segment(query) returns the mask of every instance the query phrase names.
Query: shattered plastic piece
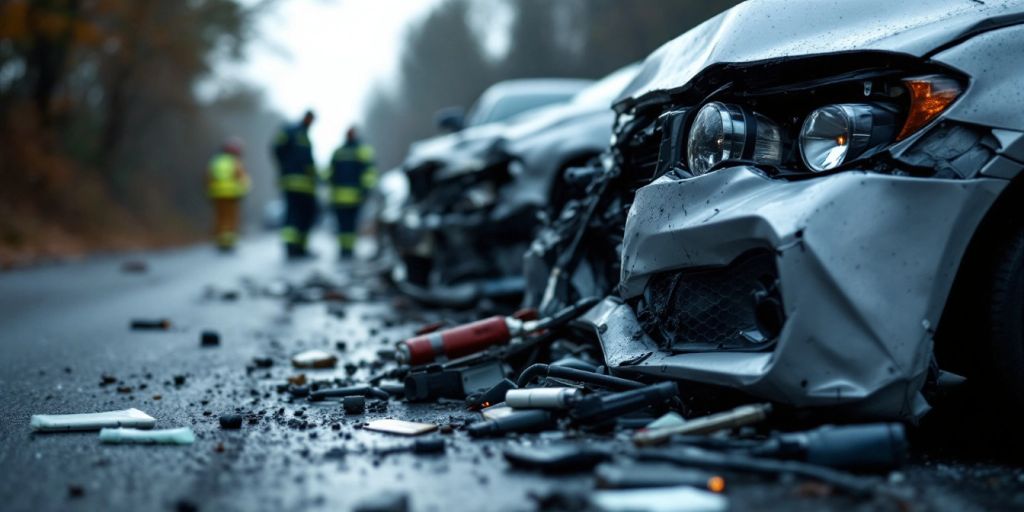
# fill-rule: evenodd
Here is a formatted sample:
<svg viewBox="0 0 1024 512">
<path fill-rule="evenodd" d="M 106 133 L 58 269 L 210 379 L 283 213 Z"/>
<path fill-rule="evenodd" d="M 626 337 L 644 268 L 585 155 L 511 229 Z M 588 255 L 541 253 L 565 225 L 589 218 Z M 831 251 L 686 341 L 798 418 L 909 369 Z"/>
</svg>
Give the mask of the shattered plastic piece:
<svg viewBox="0 0 1024 512">
<path fill-rule="evenodd" d="M 65 431 L 98 430 L 104 428 L 129 427 L 149 429 L 155 425 L 156 419 L 137 409 L 131 409 L 98 413 L 71 414 L 61 415 L 32 415 L 31 420 L 31 426 L 34 431 Z"/>
<path fill-rule="evenodd" d="M 409 498 L 407 494 L 398 492 L 386 492 L 376 496 L 362 500 L 353 509 L 354 512 L 408 512 L 409 508 Z"/>
<path fill-rule="evenodd" d="M 513 466 L 524 469 L 538 470 L 549 473 L 562 473 L 588 471 L 597 465 L 610 459 L 612 455 L 608 451 L 581 445 L 564 443 L 544 446 L 521 446 L 508 448 L 503 453 L 506 460 Z"/>
<path fill-rule="evenodd" d="M 122 272 L 127 273 L 144 273 L 148 270 L 148 266 L 146 262 L 141 260 L 129 260 L 122 263 L 121 268 Z"/>
<path fill-rule="evenodd" d="M 235 414 L 228 414 L 220 416 L 219 421 L 221 428 L 226 429 L 240 429 L 242 425 L 243 419 L 241 415 Z"/>
<path fill-rule="evenodd" d="M 419 439 L 409 445 L 397 446 L 376 450 L 376 454 L 385 455 L 407 452 L 419 455 L 435 454 L 444 453 L 446 449 L 445 440 L 438 438 L 431 439 Z"/>
<path fill-rule="evenodd" d="M 187 427 L 172 429 L 150 430 L 143 430 L 132 428 L 104 428 L 100 430 L 99 438 L 102 443 L 170 444 L 186 445 L 194 443 L 195 435 L 191 428 Z"/>
<path fill-rule="evenodd" d="M 366 401 L 364 396 L 347 396 L 343 398 L 342 404 L 346 414 L 361 414 L 365 411 Z"/>
<path fill-rule="evenodd" d="M 529 410 L 517 411 L 499 418 L 475 423 L 467 427 L 468 433 L 474 437 L 500 436 L 509 433 L 530 433 L 545 430 L 554 424 L 554 417 L 550 411 L 539 410 Z"/>
<path fill-rule="evenodd" d="M 296 386 L 302 386 L 307 383 L 307 379 L 305 374 L 298 374 L 296 375 L 290 376 L 286 379 L 289 384 Z"/>
<path fill-rule="evenodd" d="M 754 404 L 741 406 L 731 410 L 688 420 L 682 425 L 638 432 L 634 435 L 634 443 L 641 445 L 657 444 L 666 441 L 673 435 L 690 434 L 705 434 L 725 429 L 743 426 L 763 421 L 771 410 L 771 404 Z"/>
<path fill-rule="evenodd" d="M 710 472 L 691 468 L 678 467 L 668 463 L 637 463 L 609 464 L 598 465 L 595 471 L 596 483 L 599 488 L 616 489 L 661 487 L 669 487 L 683 485 L 721 492 L 710 487 L 720 488 L 720 477 Z"/>
<path fill-rule="evenodd" d="M 341 398 L 359 396 L 376 398 L 382 400 L 386 400 L 390 397 L 389 393 L 381 389 L 365 385 L 356 385 L 339 388 L 318 389 L 309 393 L 308 400 L 312 402 L 321 401 L 331 398 Z"/>
<path fill-rule="evenodd" d="M 898 423 L 880 423 L 874 424 L 835 426 L 831 425 L 807 431 L 787 433 L 779 435 L 752 451 L 753 455 L 801 460 L 814 464 L 843 469 L 885 471 L 900 467 L 905 463 L 908 457 L 908 445 L 903 425 Z"/>
<path fill-rule="evenodd" d="M 253 364 L 258 368 L 264 369 L 273 367 L 273 359 L 269 357 L 254 357 L 253 360 Z"/>
<path fill-rule="evenodd" d="M 686 486 L 664 488 L 620 490 L 603 490 L 594 492 L 590 502 L 599 510 L 610 512 L 621 512 L 642 510 L 650 512 L 714 512 L 727 510 L 728 502 L 726 496 Z"/>
<path fill-rule="evenodd" d="M 678 388 L 676 383 L 670 381 L 655 384 L 636 389 L 605 395 L 592 395 L 577 401 L 572 408 L 571 415 L 577 422 L 602 422 L 649 406 L 661 404 L 678 395 Z"/>
<path fill-rule="evenodd" d="M 293 365 L 298 368 L 332 368 L 336 366 L 337 362 L 337 357 L 327 352 L 320 350 L 310 350 L 294 355 L 292 358 Z"/>
<path fill-rule="evenodd" d="M 206 330 L 201 333 L 200 342 L 201 346 L 206 347 L 211 347 L 220 345 L 220 335 L 215 331 L 210 330 Z"/>
<path fill-rule="evenodd" d="M 171 322 L 167 319 L 133 319 L 130 324 L 131 329 L 136 330 L 168 330 L 171 326 Z"/>
<path fill-rule="evenodd" d="M 438 429 L 436 424 L 420 423 L 391 419 L 382 419 L 370 422 L 364 427 L 366 430 L 410 436 L 420 435 Z"/>
<path fill-rule="evenodd" d="M 549 409 L 567 409 L 582 396 L 582 392 L 578 388 L 566 387 L 553 387 L 549 388 L 515 389 L 507 391 L 505 399 L 506 405 L 515 409 L 532 409 L 536 408 Z"/>
<path fill-rule="evenodd" d="M 516 388 L 515 383 L 508 379 L 504 379 L 483 393 L 474 393 L 466 398 L 468 409 L 474 411 L 489 407 L 497 403 L 503 402 L 508 391 Z"/>
<path fill-rule="evenodd" d="M 646 429 L 650 430 L 664 428 L 680 426 L 687 421 L 679 414 L 673 411 L 671 411 L 646 425 Z"/>
<path fill-rule="evenodd" d="M 502 403 L 501 403 L 482 410 L 481 412 L 485 420 L 491 420 L 500 418 L 506 416 L 515 412 L 515 410 Z"/>
</svg>

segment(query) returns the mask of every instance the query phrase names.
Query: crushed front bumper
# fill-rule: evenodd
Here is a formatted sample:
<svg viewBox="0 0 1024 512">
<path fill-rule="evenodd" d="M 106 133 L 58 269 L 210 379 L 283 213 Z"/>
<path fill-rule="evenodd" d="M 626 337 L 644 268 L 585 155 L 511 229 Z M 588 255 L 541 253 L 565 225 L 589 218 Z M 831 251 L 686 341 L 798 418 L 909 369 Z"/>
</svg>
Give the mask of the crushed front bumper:
<svg viewBox="0 0 1024 512">
<path fill-rule="evenodd" d="M 626 224 L 620 295 L 625 302 L 610 298 L 586 315 L 596 325 L 608 366 L 616 371 L 641 373 L 737 388 L 762 398 L 799 407 L 830 407 L 863 417 L 917 419 L 929 409 L 920 393 L 932 355 L 932 337 L 960 262 L 974 230 L 1007 182 L 999 179 L 947 180 L 902 177 L 855 171 L 797 181 L 770 180 L 751 167 L 727 168 L 689 180 L 663 177 L 638 191 Z M 752 250 L 768 251 L 774 256 L 784 320 L 775 342 L 759 351 L 679 351 L 656 341 L 642 328 L 634 308 L 652 279 L 665 273 L 727 266 Z"/>
</svg>

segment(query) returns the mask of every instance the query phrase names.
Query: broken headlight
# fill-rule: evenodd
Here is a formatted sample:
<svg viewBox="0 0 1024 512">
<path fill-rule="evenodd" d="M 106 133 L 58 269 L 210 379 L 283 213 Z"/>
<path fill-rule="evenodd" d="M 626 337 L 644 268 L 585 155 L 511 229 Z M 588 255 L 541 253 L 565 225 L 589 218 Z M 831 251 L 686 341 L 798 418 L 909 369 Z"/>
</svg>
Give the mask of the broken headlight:
<svg viewBox="0 0 1024 512">
<path fill-rule="evenodd" d="M 717 102 L 712 102 L 703 106 L 697 115 L 690 130 L 687 145 L 689 169 L 695 175 L 702 175 L 714 169 L 718 164 L 728 161 L 745 161 L 775 165 L 781 163 L 782 149 L 781 132 L 776 124 L 767 118 L 742 106 Z"/>
<path fill-rule="evenodd" d="M 809 114 L 802 125 L 799 137 L 800 154 L 806 166 L 815 173 L 833 169 L 844 163 L 872 154 L 887 144 L 891 143 L 896 132 L 895 115 L 891 110 L 880 106 L 868 104 L 835 104 L 816 109 Z"/>
</svg>

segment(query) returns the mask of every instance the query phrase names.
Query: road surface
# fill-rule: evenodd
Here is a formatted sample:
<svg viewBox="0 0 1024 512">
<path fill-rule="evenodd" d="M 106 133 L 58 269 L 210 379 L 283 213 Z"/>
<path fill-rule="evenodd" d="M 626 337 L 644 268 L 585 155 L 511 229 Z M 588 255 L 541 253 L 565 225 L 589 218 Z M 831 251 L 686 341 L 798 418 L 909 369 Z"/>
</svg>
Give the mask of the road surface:
<svg viewBox="0 0 1024 512">
<path fill-rule="evenodd" d="M 346 415 L 336 402 L 310 404 L 278 392 L 277 386 L 297 371 L 290 367 L 289 356 L 303 349 L 318 348 L 337 352 L 342 360 L 337 369 L 306 371 L 310 378 L 344 377 L 350 369 L 358 379 L 371 373 L 377 350 L 391 345 L 442 313 L 418 310 L 388 294 L 374 279 L 325 258 L 298 264 L 284 262 L 272 237 L 248 239 L 236 254 L 224 257 L 206 246 L 134 255 L 107 255 L 79 261 L 0 273 L 0 394 L 4 403 L 0 415 L 0 509 L 13 510 L 348 510 L 368 499 L 404 494 L 413 510 L 528 510 L 559 505 L 558 496 L 586 492 L 594 486 L 590 474 L 552 477 L 510 470 L 500 454 L 506 440 L 472 442 L 459 427 L 472 416 L 456 402 L 410 406 L 395 400 L 360 415 Z M 733 509 L 820 510 L 898 510 L 908 504 L 916 510 L 979 510 L 1024 507 L 1024 475 L 1019 468 L 974 461 L 968 464 L 919 456 L 913 465 L 887 480 L 903 495 L 902 502 L 854 499 L 786 478 L 780 483 L 739 480 L 728 492 Z M 199 439 L 191 446 L 101 445 L 95 432 L 33 434 L 28 426 L 31 414 L 93 412 L 138 407 L 157 419 L 157 428 L 191 426 Z M 440 456 L 374 455 L 373 449 L 407 444 L 406 440 L 361 429 L 363 422 L 388 417 L 442 424 L 448 451 Z M 290 305 L 275 293 L 284 282 L 299 282 L 316 273 L 341 282 L 351 300 L 333 306 L 321 301 Z M 132 318 L 168 318 L 174 323 L 169 331 L 133 331 L 128 328 Z M 247 418 L 241 430 L 221 430 L 219 415 L 239 411 Z M 218 347 L 200 347 L 200 332 L 213 329 L 222 337 Z M 254 357 L 271 357 L 271 369 L 250 369 Z M 145 261 L 146 272 L 125 272 L 124 262 Z M 510 442 L 543 442 L 561 435 L 554 433 Z M 334 254 L 325 236 L 319 240 L 321 254 Z M 615 446 L 614 437 L 593 440 Z M 115 381 L 101 386 L 104 375 Z"/>
</svg>

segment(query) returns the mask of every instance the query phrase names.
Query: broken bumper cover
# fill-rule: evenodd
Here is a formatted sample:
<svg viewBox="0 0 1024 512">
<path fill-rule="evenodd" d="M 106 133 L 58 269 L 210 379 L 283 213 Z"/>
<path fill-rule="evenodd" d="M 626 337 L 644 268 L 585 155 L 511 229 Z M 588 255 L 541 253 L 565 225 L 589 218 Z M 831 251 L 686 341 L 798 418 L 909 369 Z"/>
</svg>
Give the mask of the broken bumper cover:
<svg viewBox="0 0 1024 512">
<path fill-rule="evenodd" d="M 639 190 L 626 224 L 620 294 L 626 303 L 610 298 L 586 315 L 597 327 L 607 364 L 618 371 L 641 373 L 737 388 L 763 398 L 798 407 L 834 407 L 866 417 L 917 419 L 929 409 L 920 393 L 932 355 L 932 337 L 963 253 L 978 223 L 1007 182 L 995 179 L 951 180 L 912 178 L 853 171 L 799 181 L 770 180 L 751 167 L 727 168 L 689 180 L 664 177 Z M 642 328 L 633 307 L 653 277 L 665 273 L 726 266 L 753 250 L 770 251 L 775 261 L 784 322 L 774 343 L 760 351 L 703 351 L 682 353 L 657 342 Z"/>
</svg>

